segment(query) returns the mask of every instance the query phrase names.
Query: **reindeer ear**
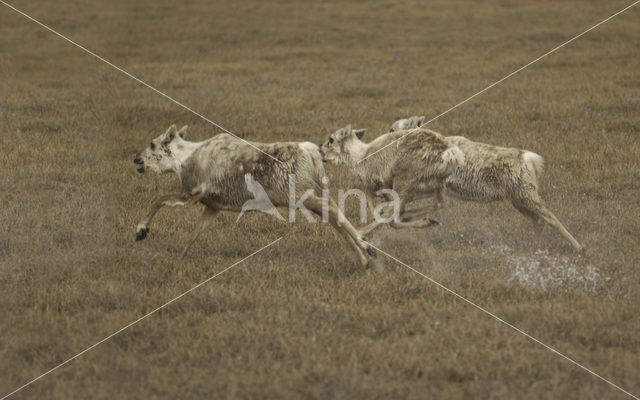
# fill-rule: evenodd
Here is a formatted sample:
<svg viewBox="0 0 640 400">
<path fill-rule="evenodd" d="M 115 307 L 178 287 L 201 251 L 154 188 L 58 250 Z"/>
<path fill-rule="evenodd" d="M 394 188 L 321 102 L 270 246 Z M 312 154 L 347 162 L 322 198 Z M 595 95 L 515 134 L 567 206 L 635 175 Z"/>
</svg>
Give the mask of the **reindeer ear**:
<svg viewBox="0 0 640 400">
<path fill-rule="evenodd" d="M 176 133 L 173 129 L 172 131 L 168 132 L 162 140 L 161 144 L 164 145 L 166 145 L 173 141 L 176 135 Z"/>
<path fill-rule="evenodd" d="M 355 129 L 354 132 L 356 136 L 360 141 L 366 132 L 366 129 Z"/>
<path fill-rule="evenodd" d="M 177 135 L 181 138 L 185 140 L 188 127 L 189 126 L 185 125 L 177 132 Z"/>
<path fill-rule="evenodd" d="M 163 136 L 161 142 L 162 145 L 165 145 L 169 143 L 174 139 L 177 132 L 177 128 L 175 124 L 169 127 Z"/>
<path fill-rule="evenodd" d="M 336 132 L 335 136 L 338 141 L 342 140 L 351 134 L 353 130 L 350 124 L 345 127 L 340 129 Z"/>
</svg>

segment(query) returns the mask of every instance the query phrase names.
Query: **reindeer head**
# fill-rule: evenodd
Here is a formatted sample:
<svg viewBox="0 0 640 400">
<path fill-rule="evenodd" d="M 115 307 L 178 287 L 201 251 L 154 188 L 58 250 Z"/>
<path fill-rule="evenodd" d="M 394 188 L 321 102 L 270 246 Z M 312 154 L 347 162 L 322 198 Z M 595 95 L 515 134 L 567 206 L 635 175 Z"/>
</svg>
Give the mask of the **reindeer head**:
<svg viewBox="0 0 640 400">
<path fill-rule="evenodd" d="M 343 163 L 352 157 L 357 149 L 362 146 L 361 140 L 367 129 L 354 129 L 349 125 L 334 132 L 326 142 L 321 145 L 320 150 L 324 161 L 328 161 L 337 164 Z"/>
<path fill-rule="evenodd" d="M 411 130 L 416 129 L 420 127 L 424 124 L 425 118 L 424 116 L 412 116 L 412 117 L 396 120 L 392 125 L 389 132 L 394 132 L 404 130 Z"/>
<path fill-rule="evenodd" d="M 187 126 L 179 130 L 177 129 L 176 125 L 171 125 L 166 132 L 151 141 L 148 147 L 144 150 L 136 155 L 133 162 L 138 165 L 137 172 L 142 173 L 147 170 L 151 170 L 157 173 L 172 172 L 176 172 L 180 169 L 182 160 L 180 156 L 183 147 Z"/>
</svg>

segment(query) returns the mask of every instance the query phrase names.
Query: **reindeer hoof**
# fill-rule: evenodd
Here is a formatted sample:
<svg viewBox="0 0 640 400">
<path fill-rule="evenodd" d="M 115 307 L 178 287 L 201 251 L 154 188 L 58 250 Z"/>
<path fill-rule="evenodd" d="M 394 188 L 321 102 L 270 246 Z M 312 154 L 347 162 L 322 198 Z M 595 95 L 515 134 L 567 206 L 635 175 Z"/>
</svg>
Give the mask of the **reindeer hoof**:
<svg viewBox="0 0 640 400">
<path fill-rule="evenodd" d="M 366 251 L 372 258 L 376 258 L 377 256 L 377 252 L 373 247 L 369 246 L 367 246 Z"/>
<path fill-rule="evenodd" d="M 150 230 L 146 227 L 139 227 L 136 232 L 135 239 L 135 241 L 139 241 L 145 239 L 149 231 Z"/>
</svg>

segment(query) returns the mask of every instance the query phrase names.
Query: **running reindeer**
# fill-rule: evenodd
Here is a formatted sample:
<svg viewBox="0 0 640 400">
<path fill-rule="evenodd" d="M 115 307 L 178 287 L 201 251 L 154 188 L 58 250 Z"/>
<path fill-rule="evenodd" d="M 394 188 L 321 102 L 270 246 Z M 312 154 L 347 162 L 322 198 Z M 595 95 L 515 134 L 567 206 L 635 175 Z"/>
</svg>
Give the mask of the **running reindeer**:
<svg viewBox="0 0 640 400">
<path fill-rule="evenodd" d="M 519 212 L 530 219 L 536 225 L 536 234 L 540 236 L 544 221 L 554 227 L 568 240 L 577 251 L 583 251 L 584 247 L 572 236 L 558 219 L 544 204 L 538 192 L 538 180 L 542 173 L 544 161 L 541 156 L 530 151 L 513 148 L 500 147 L 472 141 L 460 136 L 444 137 L 448 143 L 461 149 L 465 157 L 465 163 L 456 165 L 455 172 L 446 179 L 446 193 L 452 197 L 468 201 L 485 202 L 506 200 L 510 202 Z M 425 119 L 425 116 L 415 116 L 395 121 L 389 131 L 399 134 L 411 136 L 418 132 Z M 438 194 L 433 208 L 441 207 L 442 196 Z"/>
<path fill-rule="evenodd" d="M 324 185 L 321 181 L 325 175 L 318 146 L 308 142 L 250 143 L 227 134 L 220 134 L 201 142 L 190 142 L 185 139 L 186 126 L 179 130 L 173 124 L 165 133 L 151 141 L 149 147 L 135 156 L 133 162 L 138 165 L 137 172 L 142 173 L 149 170 L 159 173 L 171 172 L 177 174 L 181 181 L 181 191 L 161 196 L 154 201 L 148 213 L 139 223 L 136 230 L 136 240 L 143 240 L 147 236 L 151 222 L 156 213 L 164 206 L 183 206 L 199 202 L 205 205 L 204 214 L 198 227 L 182 252 L 183 256 L 194 241 L 220 211 L 242 212 L 244 203 L 254 198 L 247 187 L 247 174 L 253 184 L 258 181 L 274 206 L 290 207 L 290 179 L 295 179 L 295 198 L 302 197 L 304 206 L 316 214 L 322 216 L 323 201 L 321 195 Z M 375 258 L 375 250 L 361 241 L 361 237 L 353 226 L 344 218 L 333 200 L 328 199 L 329 221 L 338 232 L 344 236 L 356 253 L 362 265 L 367 266 L 369 262 L 368 254 Z"/>
<path fill-rule="evenodd" d="M 399 203 L 396 211 L 391 206 L 374 216 L 375 220 L 361 229 L 360 234 L 365 235 L 391 218 L 391 226 L 395 228 L 418 228 L 431 226 L 438 223 L 427 216 L 432 207 L 409 211 L 405 210 L 407 204 L 442 192 L 446 179 L 465 162 L 463 153 L 457 146 L 449 144 L 442 135 L 428 130 L 419 130 L 404 138 L 401 132 L 393 132 L 381 135 L 369 143 L 361 141 L 366 130 L 354 130 L 350 125 L 333 133 L 321 147 L 323 160 L 338 164 L 346 164 L 361 179 L 370 208 L 374 210 L 372 200 L 375 194 L 382 193 L 391 204 L 389 189 L 398 196 Z"/>
</svg>

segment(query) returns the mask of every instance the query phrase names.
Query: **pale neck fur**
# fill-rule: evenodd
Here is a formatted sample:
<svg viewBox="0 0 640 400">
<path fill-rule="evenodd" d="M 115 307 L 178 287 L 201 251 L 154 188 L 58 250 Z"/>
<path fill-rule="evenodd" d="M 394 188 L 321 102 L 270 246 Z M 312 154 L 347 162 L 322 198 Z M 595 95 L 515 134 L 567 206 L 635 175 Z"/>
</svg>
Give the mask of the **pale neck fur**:
<svg viewBox="0 0 640 400">
<path fill-rule="evenodd" d="M 366 156 L 367 151 L 369 147 L 369 144 L 365 143 L 355 137 L 345 148 L 346 151 L 343 154 L 343 160 L 345 164 L 352 168 L 359 164 L 357 163 Z"/>
<path fill-rule="evenodd" d="M 187 159 L 189 159 L 197 149 L 206 142 L 191 142 L 183 139 L 179 137 L 176 137 L 169 146 L 169 147 L 174 157 L 174 165 L 166 172 L 173 172 L 179 175 L 182 170 L 183 166 Z"/>
</svg>

